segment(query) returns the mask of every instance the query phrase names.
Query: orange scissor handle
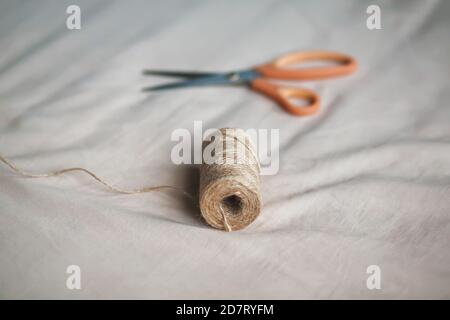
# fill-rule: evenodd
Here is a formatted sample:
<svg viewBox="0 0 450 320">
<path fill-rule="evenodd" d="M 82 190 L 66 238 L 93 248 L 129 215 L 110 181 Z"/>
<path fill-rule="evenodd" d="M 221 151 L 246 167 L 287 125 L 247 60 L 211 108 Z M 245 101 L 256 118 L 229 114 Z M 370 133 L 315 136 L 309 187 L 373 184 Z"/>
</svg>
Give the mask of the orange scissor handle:
<svg viewBox="0 0 450 320">
<path fill-rule="evenodd" d="M 280 104 L 285 110 L 294 115 L 299 116 L 304 116 L 313 114 L 320 108 L 320 97 L 314 92 L 310 90 L 302 88 L 286 87 L 279 87 L 262 78 L 257 78 L 251 82 L 252 89 L 261 93 L 271 98 Z M 303 106 L 299 106 L 290 101 L 293 99 L 300 99 L 307 102 L 307 104 Z"/>
<path fill-rule="evenodd" d="M 271 78 L 289 80 L 306 80 L 323 79 L 331 77 L 346 75 L 355 71 L 357 67 L 357 61 L 351 56 L 339 53 L 324 51 L 308 51 L 306 52 L 295 52 L 280 57 L 271 62 L 256 67 L 255 69 L 265 76 Z M 318 67 L 294 68 L 291 66 L 310 61 L 314 61 L 333 62 L 338 64 L 335 66 Z"/>
</svg>

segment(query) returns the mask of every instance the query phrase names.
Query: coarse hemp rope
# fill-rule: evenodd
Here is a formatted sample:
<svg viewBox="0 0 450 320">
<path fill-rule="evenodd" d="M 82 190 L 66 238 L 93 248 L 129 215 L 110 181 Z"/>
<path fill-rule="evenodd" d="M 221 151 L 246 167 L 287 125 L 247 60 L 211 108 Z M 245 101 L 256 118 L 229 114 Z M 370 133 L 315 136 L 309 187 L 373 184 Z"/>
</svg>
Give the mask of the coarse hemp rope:
<svg viewBox="0 0 450 320">
<path fill-rule="evenodd" d="M 255 148 L 250 138 L 242 129 L 223 128 L 214 136 L 218 141 L 210 142 L 222 146 L 222 151 L 215 154 L 214 161 L 205 164 L 205 158 L 200 168 L 200 191 L 199 202 L 202 215 L 208 224 L 215 228 L 232 231 L 244 228 L 254 221 L 259 215 L 262 205 L 262 199 L 260 191 L 260 166 Z M 207 140 L 203 145 L 204 152 L 208 145 Z"/>
</svg>

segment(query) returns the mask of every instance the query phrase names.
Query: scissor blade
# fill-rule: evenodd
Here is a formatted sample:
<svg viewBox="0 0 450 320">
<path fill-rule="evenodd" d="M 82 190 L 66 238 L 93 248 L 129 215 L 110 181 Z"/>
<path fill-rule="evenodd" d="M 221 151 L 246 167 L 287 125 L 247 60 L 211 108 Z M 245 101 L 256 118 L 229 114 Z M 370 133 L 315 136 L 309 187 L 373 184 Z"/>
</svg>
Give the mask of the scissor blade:
<svg viewBox="0 0 450 320">
<path fill-rule="evenodd" d="M 218 73 L 208 72 L 186 71 L 180 71 L 160 70 L 146 69 L 141 72 L 145 75 L 151 75 L 162 76 L 173 77 L 192 78 L 196 78 L 215 75 Z"/>
<path fill-rule="evenodd" d="M 230 80 L 228 74 L 219 74 L 217 75 L 201 77 L 190 80 L 179 82 L 165 84 L 154 86 L 148 87 L 141 89 L 144 91 L 157 91 L 169 89 L 173 89 L 193 87 L 209 85 L 237 85 L 243 83 L 237 83 L 234 81 Z"/>
<path fill-rule="evenodd" d="M 182 88 L 201 86 L 208 85 L 244 85 L 248 84 L 256 78 L 260 77 L 261 75 L 258 71 L 251 69 L 242 71 L 225 73 L 213 73 L 212 75 L 196 77 L 190 80 L 185 81 L 165 84 L 149 87 L 144 88 L 143 91 L 151 91 Z"/>
<path fill-rule="evenodd" d="M 177 83 L 172 83 L 159 85 L 147 87 L 146 87 L 141 90 L 147 92 L 150 91 L 161 91 L 171 89 L 176 89 L 189 87 L 187 84 L 187 82 L 175 82 Z"/>
</svg>

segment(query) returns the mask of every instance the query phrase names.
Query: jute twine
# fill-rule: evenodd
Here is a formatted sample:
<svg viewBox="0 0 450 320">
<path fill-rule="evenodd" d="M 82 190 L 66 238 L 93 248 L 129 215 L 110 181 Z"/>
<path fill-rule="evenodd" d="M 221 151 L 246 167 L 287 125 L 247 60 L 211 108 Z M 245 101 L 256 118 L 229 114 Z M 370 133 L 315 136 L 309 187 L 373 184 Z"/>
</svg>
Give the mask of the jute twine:
<svg viewBox="0 0 450 320">
<path fill-rule="evenodd" d="M 202 215 L 208 224 L 216 228 L 231 231 L 242 229 L 254 221 L 259 214 L 262 204 L 260 192 L 260 167 L 255 149 L 248 135 L 241 129 L 224 128 L 219 130 L 214 142 L 223 147 L 215 149 L 214 162 L 203 163 L 200 168 L 200 197 L 199 202 Z M 186 191 L 175 186 L 165 185 L 154 186 L 137 189 L 127 190 L 111 185 L 91 171 L 81 167 L 68 168 L 46 173 L 31 173 L 19 168 L 0 154 L 0 161 L 7 165 L 11 169 L 21 175 L 33 178 L 47 178 L 66 174 L 72 172 L 81 172 L 88 175 L 111 191 L 124 194 L 135 194 L 159 191 L 166 189 L 171 189 L 181 193 L 193 200 L 193 196 Z M 204 143 L 204 150 L 210 144 Z"/>
<path fill-rule="evenodd" d="M 262 202 L 260 191 L 260 167 L 254 146 L 249 136 L 241 129 L 224 128 L 219 130 L 220 134 L 214 135 L 216 141 L 209 142 L 223 147 L 215 155 L 213 163 L 207 163 L 204 158 L 200 170 L 200 191 L 199 202 L 202 215 L 208 224 L 215 228 L 230 231 L 239 230 L 246 227 L 257 218 L 261 210 Z M 204 151 L 210 143 L 206 142 L 202 145 Z"/>
</svg>

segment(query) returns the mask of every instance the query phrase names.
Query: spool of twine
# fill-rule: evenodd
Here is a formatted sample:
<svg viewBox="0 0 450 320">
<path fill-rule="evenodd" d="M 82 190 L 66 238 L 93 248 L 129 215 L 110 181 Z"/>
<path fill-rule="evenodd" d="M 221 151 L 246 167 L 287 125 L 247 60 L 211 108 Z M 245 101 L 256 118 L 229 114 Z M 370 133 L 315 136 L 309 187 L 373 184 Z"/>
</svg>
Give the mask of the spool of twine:
<svg viewBox="0 0 450 320">
<path fill-rule="evenodd" d="M 210 141 L 205 140 L 203 144 L 203 162 L 200 168 L 200 189 L 199 202 L 202 216 L 208 224 L 215 228 L 230 231 L 243 229 L 253 222 L 258 216 L 261 210 L 262 202 L 260 191 L 260 165 L 255 148 L 250 138 L 242 129 L 222 128 L 212 135 L 215 139 Z M 205 161 L 206 148 L 215 150 L 211 161 Z M 215 147 L 211 147 L 212 142 Z"/>
<path fill-rule="evenodd" d="M 201 213 L 207 223 L 215 228 L 230 231 L 239 230 L 247 226 L 255 220 L 259 214 L 262 204 L 260 192 L 260 166 L 257 154 L 249 136 L 242 129 L 222 128 L 211 135 L 211 140 L 206 140 L 203 145 L 203 151 L 212 150 L 211 157 L 204 161 L 207 153 L 203 152 L 203 163 L 200 168 L 200 191 L 199 202 Z M 23 176 L 35 178 L 47 178 L 75 172 L 81 172 L 88 175 L 111 191 L 124 194 L 135 194 L 151 192 L 167 189 L 172 189 L 179 192 L 192 199 L 192 195 L 180 188 L 168 185 L 153 186 L 130 190 L 122 189 L 107 182 L 88 169 L 80 167 L 73 167 L 45 173 L 33 173 L 22 170 L 4 157 L 0 155 L 0 160 L 12 170 Z"/>
</svg>

